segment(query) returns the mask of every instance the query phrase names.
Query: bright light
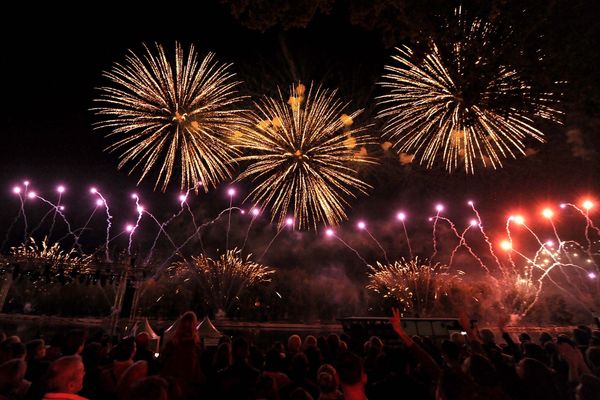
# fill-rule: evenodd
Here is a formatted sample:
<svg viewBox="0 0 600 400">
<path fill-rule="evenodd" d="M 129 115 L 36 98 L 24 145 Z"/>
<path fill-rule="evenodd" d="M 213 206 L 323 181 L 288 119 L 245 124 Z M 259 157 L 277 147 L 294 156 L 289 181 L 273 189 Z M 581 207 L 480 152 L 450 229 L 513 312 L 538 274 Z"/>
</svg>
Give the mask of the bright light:
<svg viewBox="0 0 600 400">
<path fill-rule="evenodd" d="M 585 208 L 587 210 L 591 209 L 594 205 L 591 200 L 587 200 L 582 203 L 583 208 Z"/>
<path fill-rule="evenodd" d="M 397 219 L 401 221 L 403 221 L 407 218 L 406 217 L 405 213 L 401 212 L 400 211 L 397 215 Z"/>
<path fill-rule="evenodd" d="M 90 193 L 95 194 L 97 193 L 97 189 L 94 187 L 93 187 L 90 189 Z"/>
<path fill-rule="evenodd" d="M 187 195 L 185 194 L 180 194 L 179 197 L 178 196 L 180 202 L 182 203 L 186 201 L 187 197 Z"/>
<path fill-rule="evenodd" d="M 245 210 L 241 209 L 240 211 L 243 216 L 245 214 Z"/>
<path fill-rule="evenodd" d="M 544 243 L 548 246 L 553 246 L 554 244 L 555 243 L 551 240 L 549 240 Z"/>
<path fill-rule="evenodd" d="M 470 200 L 466 203 L 470 206 L 473 206 L 474 202 L 473 204 L 473 201 Z"/>
<path fill-rule="evenodd" d="M 131 193 L 131 198 L 136 200 L 139 199 L 139 195 L 138 197 L 137 193 L 133 193 L 132 195 Z"/>
<path fill-rule="evenodd" d="M 560 203 L 560 208 L 564 209 L 564 207 L 565 209 L 567 205 L 563 203 L 561 205 Z"/>
<path fill-rule="evenodd" d="M 128 232 L 132 232 L 134 228 L 134 226 L 130 224 L 127 224 L 126 227 L 126 231 Z"/>
<path fill-rule="evenodd" d="M 137 207 L 137 212 L 140 214 L 144 212 L 144 207 L 140 205 L 140 206 Z"/>
<path fill-rule="evenodd" d="M 514 222 L 521 225 L 525 223 L 525 221 L 523 217 L 519 215 L 513 217 Z"/>
<path fill-rule="evenodd" d="M 17 186 L 16 185 L 13 189 L 13 193 L 18 194 L 22 193 L 21 192 L 21 188 Z"/>
<path fill-rule="evenodd" d="M 478 221 L 474 219 L 473 218 L 470 222 L 470 224 L 473 228 L 474 227 L 478 225 Z"/>
<path fill-rule="evenodd" d="M 293 220 L 292 218 L 287 218 L 285 222 L 287 226 L 292 226 L 294 221 Z"/>
<path fill-rule="evenodd" d="M 444 206 L 440 204 L 437 204 L 435 208 L 437 212 L 440 212 L 444 210 Z"/>
<path fill-rule="evenodd" d="M 549 219 L 553 217 L 554 213 L 551 209 L 547 208 L 545 208 L 542 212 L 542 214 L 545 218 Z"/>
<path fill-rule="evenodd" d="M 236 192 L 234 188 L 229 188 L 227 192 L 229 196 L 234 196 Z"/>
<path fill-rule="evenodd" d="M 65 207 L 61 205 L 60 207 L 59 205 L 59 210 L 62 211 L 64 211 Z"/>
<path fill-rule="evenodd" d="M 361 230 L 366 228 L 366 223 L 363 221 L 359 221 L 357 225 L 358 228 L 361 229 Z"/>
<path fill-rule="evenodd" d="M 22 183 L 26 186 L 28 186 L 30 182 L 27 180 Z"/>
<path fill-rule="evenodd" d="M 252 208 L 250 211 L 253 216 L 258 216 L 260 212 L 259 209 L 255 208 Z"/>
<path fill-rule="evenodd" d="M 104 205 L 104 201 L 101 199 L 97 199 L 96 201 L 96 205 L 99 206 L 100 206 Z"/>
<path fill-rule="evenodd" d="M 33 192 L 29 192 L 28 195 L 29 198 L 32 199 L 35 197 L 36 197 L 36 193 L 32 191 Z"/>
<path fill-rule="evenodd" d="M 512 246 L 510 242 L 506 240 L 505 240 L 500 243 L 500 245 L 501 249 L 506 250 L 506 251 L 511 250 Z"/>
<path fill-rule="evenodd" d="M 590 272 L 589 274 L 588 272 L 588 276 L 590 279 L 594 279 L 598 276 L 593 272 Z"/>
<path fill-rule="evenodd" d="M 65 191 L 65 187 L 61 185 L 57 187 L 57 191 L 60 193 L 63 193 Z"/>
<path fill-rule="evenodd" d="M 331 228 L 327 229 L 325 233 L 326 233 L 326 236 L 331 237 L 335 234 L 334 233 L 333 229 L 329 229 Z"/>
</svg>

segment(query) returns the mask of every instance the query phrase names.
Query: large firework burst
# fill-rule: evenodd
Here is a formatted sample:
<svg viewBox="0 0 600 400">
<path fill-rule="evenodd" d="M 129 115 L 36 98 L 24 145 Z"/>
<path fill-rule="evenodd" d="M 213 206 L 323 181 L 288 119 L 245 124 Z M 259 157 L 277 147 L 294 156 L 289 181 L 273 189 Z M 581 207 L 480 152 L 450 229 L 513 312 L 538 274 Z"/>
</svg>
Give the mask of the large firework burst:
<svg viewBox="0 0 600 400">
<path fill-rule="evenodd" d="M 403 260 L 387 265 L 378 263 L 374 266 L 370 266 L 369 281 L 367 288 L 381 294 L 385 297 L 391 297 L 400 302 L 405 311 L 422 317 L 431 315 L 439 304 L 442 297 L 447 296 L 450 289 L 458 283 L 462 272 L 459 271 L 455 274 L 448 272 L 447 266 L 438 263 L 431 265 L 421 263 L 418 258 L 409 261 Z"/>
<path fill-rule="evenodd" d="M 216 310 L 228 311 L 232 305 L 242 297 L 245 291 L 261 283 L 270 282 L 270 277 L 275 271 L 263 265 L 250 261 L 250 256 L 243 258 L 239 249 L 233 249 L 227 251 L 217 259 L 213 259 L 204 255 L 194 256 L 188 261 L 183 261 L 173 265 L 177 270 L 183 272 L 187 270 L 193 273 L 200 287 L 206 302 Z"/>
<path fill-rule="evenodd" d="M 463 164 L 467 173 L 474 173 L 476 161 L 484 166 L 502 167 L 502 159 L 524 154 L 528 140 L 544 142 L 543 133 L 534 126 L 534 117 L 556 121 L 561 113 L 554 108 L 557 102 L 554 93 L 536 93 L 532 87 L 515 69 L 499 63 L 496 47 L 491 39 L 495 32 L 492 24 L 476 20 L 468 22 L 459 8 L 457 11 L 459 38 L 451 43 L 449 48 L 436 45 L 433 41 L 424 56 L 419 58 L 410 48 L 403 46 L 393 58 L 396 64 L 385 67 L 387 73 L 380 84 L 390 92 L 380 97 L 381 110 L 377 116 L 388 118 L 384 130 L 399 151 L 414 154 L 417 160 L 431 168 L 440 157 L 449 173 Z"/>
<path fill-rule="evenodd" d="M 346 198 L 355 196 L 354 191 L 365 192 L 369 186 L 357 177 L 356 164 L 373 162 L 366 154 L 365 145 L 370 141 L 363 128 L 349 128 L 360 111 L 347 115 L 342 113 L 346 105 L 336 98 L 336 91 L 310 87 L 306 96 L 303 84 L 291 89 L 291 96 L 288 101 L 281 93 L 278 99 L 266 98 L 256 105 L 258 112 L 252 115 L 252 126 L 239 138 L 237 145 L 251 153 L 239 159 L 251 162 L 238 179 L 249 178 L 258 184 L 248 196 L 261 208 L 270 208 L 272 219 L 282 226 L 288 213 L 292 214 L 298 227 L 316 229 L 317 223 L 336 225 L 346 218 L 345 207 L 347 203 Z"/>
<path fill-rule="evenodd" d="M 120 151 L 119 169 L 129 163 L 133 163 L 131 170 L 143 169 L 139 182 L 156 166 L 158 170 L 155 187 L 160 186 L 165 190 L 173 174 L 176 162 L 180 162 L 182 189 L 196 187 L 201 182 L 206 190 L 231 176 L 231 164 L 236 154 L 228 140 L 233 133 L 240 130 L 242 110 L 236 108 L 241 99 L 235 88 L 239 84 L 229 70 L 230 65 L 215 63 L 213 54 L 209 54 L 200 62 L 192 45 L 186 55 L 180 44 L 176 43 L 174 63 L 170 60 L 162 46 L 156 43 L 156 55 L 145 45 L 145 54 L 141 57 L 130 51 L 124 63 L 116 63 L 112 70 L 103 74 L 112 83 L 99 89 L 100 95 L 97 100 L 101 105 L 93 110 L 103 118 L 95 127 L 111 129 L 107 136 L 119 138 L 106 149 L 110 151 Z"/>
</svg>

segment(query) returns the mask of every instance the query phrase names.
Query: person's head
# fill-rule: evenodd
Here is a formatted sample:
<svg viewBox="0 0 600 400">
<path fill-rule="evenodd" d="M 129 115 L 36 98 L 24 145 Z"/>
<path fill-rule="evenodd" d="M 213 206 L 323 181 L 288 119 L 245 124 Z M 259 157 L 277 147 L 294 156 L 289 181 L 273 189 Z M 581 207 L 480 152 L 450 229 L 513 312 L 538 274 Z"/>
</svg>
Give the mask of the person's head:
<svg viewBox="0 0 600 400">
<path fill-rule="evenodd" d="M 460 362 L 460 355 L 461 353 L 459 345 L 455 341 L 443 340 L 441 347 L 442 356 L 444 360 L 447 364 L 457 363 Z"/>
<path fill-rule="evenodd" d="M 597 400 L 600 393 L 600 380 L 599 378 L 589 374 L 583 374 L 580 379 L 580 382 L 576 389 L 576 400 Z"/>
<path fill-rule="evenodd" d="M 234 362 L 245 362 L 249 355 L 249 345 L 247 341 L 241 337 L 237 337 L 239 338 L 235 338 L 232 344 L 232 357 Z"/>
<path fill-rule="evenodd" d="M 327 372 L 320 372 L 317 377 L 317 382 L 319 390 L 322 394 L 327 394 L 334 393 L 337 388 L 337 383 L 335 377 L 331 373 Z"/>
<path fill-rule="evenodd" d="M 575 328 L 573 331 L 573 336 L 575 343 L 579 346 L 587 346 L 589 343 L 591 335 L 591 331 L 587 329 L 582 329 L 581 325 L 580 327 Z M 588 327 L 584 327 L 582 328 L 586 328 Z"/>
<path fill-rule="evenodd" d="M 148 376 L 148 364 L 145 360 L 141 360 L 136 362 L 127 368 L 123 373 L 119 379 L 118 386 L 118 391 L 121 395 L 122 398 L 128 398 L 129 392 L 133 384 L 139 381 Z"/>
<path fill-rule="evenodd" d="M 546 332 L 542 332 L 539 337 L 539 341 L 542 346 L 543 346 L 548 342 L 552 342 L 552 337 L 550 333 Z"/>
<path fill-rule="evenodd" d="M 144 378 L 132 384 L 129 390 L 127 400 L 168 400 L 168 390 L 169 386 L 166 380 L 158 376 L 149 376 L 151 377 Z"/>
<path fill-rule="evenodd" d="M 549 359 L 548 355 L 544 349 L 540 346 L 534 343 L 529 342 L 525 342 L 523 346 L 523 353 L 525 357 L 535 359 L 545 364 L 549 364 Z"/>
<path fill-rule="evenodd" d="M 518 338 L 521 343 L 527 343 L 531 342 L 531 338 L 529 334 L 524 332 L 520 334 L 519 334 Z"/>
<path fill-rule="evenodd" d="M 340 337 L 336 334 L 330 334 L 327 338 L 327 343 L 330 351 L 334 353 L 338 351 L 339 349 Z"/>
<path fill-rule="evenodd" d="M 471 377 L 476 384 L 485 387 L 495 387 L 500 383 L 498 374 L 492 363 L 484 356 L 478 354 L 474 354 L 465 359 L 463 366 L 463 372 Z"/>
<path fill-rule="evenodd" d="M 70 356 L 63 356 L 52 363 L 49 367 L 47 373 L 47 392 L 68 393 L 74 394 L 79 392 L 82 388 L 85 371 L 83 363 L 80 357 L 76 355 Z"/>
<path fill-rule="evenodd" d="M 136 350 L 136 345 L 133 337 L 129 337 L 121 340 L 113 349 L 113 356 L 116 361 L 127 361 L 132 360 L 135 354 Z"/>
<path fill-rule="evenodd" d="M 536 384 L 542 384 L 547 381 L 551 379 L 552 372 L 549 368 L 539 361 L 532 358 L 527 358 L 527 357 L 520 360 L 516 366 L 516 372 L 518 377 L 522 380 L 528 382 L 532 382 Z"/>
<path fill-rule="evenodd" d="M 229 343 L 221 343 L 217 348 L 213 358 L 213 365 L 216 370 L 228 367 L 232 361 L 231 351 L 231 347 Z"/>
<path fill-rule="evenodd" d="M 325 363 L 327 364 L 323 364 L 318 368 L 317 373 L 318 377 L 321 373 L 325 373 L 329 374 L 334 377 L 336 387 L 340 384 L 339 377 L 339 376 L 335 368 L 330 364 Z"/>
<path fill-rule="evenodd" d="M 596 346 L 591 346 L 593 347 L 589 347 L 586 351 L 586 359 L 590 368 L 594 371 L 600 372 L 600 347 Z"/>
<path fill-rule="evenodd" d="M 309 366 L 307 356 L 303 353 L 298 353 L 293 356 L 291 364 L 291 369 L 290 374 L 293 379 L 301 379 L 305 378 L 308 372 L 308 368 Z"/>
<path fill-rule="evenodd" d="M 364 370 L 361 359 L 351 352 L 345 352 L 340 356 L 337 370 L 342 387 L 346 390 L 349 388 L 363 389 L 367 381 L 367 377 Z"/>
<path fill-rule="evenodd" d="M 317 345 L 317 341 L 316 337 L 312 335 L 308 335 L 305 339 L 303 345 L 304 349 L 306 349 L 310 347 L 316 347 Z"/>
<path fill-rule="evenodd" d="M 199 340 L 196 329 L 198 323 L 196 315 L 193 311 L 186 311 L 181 317 L 179 322 L 175 333 L 173 339 L 175 343 L 182 340 L 193 340 L 197 343 Z"/>
<path fill-rule="evenodd" d="M 68 332 L 65 337 L 64 342 L 62 346 L 62 352 L 63 356 L 78 355 L 83 351 L 85 342 L 87 336 L 85 331 L 80 329 L 76 329 Z"/>
<path fill-rule="evenodd" d="M 0 355 L 0 363 L 4 362 L 9 360 L 18 358 L 19 359 L 25 360 L 26 354 L 26 346 L 18 340 L 18 342 L 7 339 L 2 344 L 0 350 L 1 354 Z"/>
<path fill-rule="evenodd" d="M 28 342 L 26 346 L 27 350 L 27 356 L 28 360 L 42 360 L 46 354 L 46 350 L 45 343 L 43 339 L 36 339 Z"/>
<path fill-rule="evenodd" d="M 287 348 L 290 353 L 295 353 L 299 351 L 301 347 L 302 343 L 301 339 L 299 335 L 293 334 L 288 339 L 288 341 Z"/>
<path fill-rule="evenodd" d="M 150 338 L 149 334 L 146 332 L 141 332 L 136 335 L 135 340 L 136 348 L 140 349 L 144 348 L 144 349 L 148 347 L 149 342 Z"/>
<path fill-rule="evenodd" d="M 483 343 L 488 345 L 492 345 L 496 344 L 495 335 L 492 330 L 485 328 L 480 330 L 480 336 Z"/>
<path fill-rule="evenodd" d="M 0 364 L 0 395 L 7 395 L 17 389 L 22 381 L 24 379 L 27 367 L 26 363 L 21 359 L 13 359 Z"/>
<path fill-rule="evenodd" d="M 380 338 L 376 336 L 371 336 L 369 340 L 369 347 L 370 351 L 377 354 L 383 350 L 384 345 Z"/>
</svg>

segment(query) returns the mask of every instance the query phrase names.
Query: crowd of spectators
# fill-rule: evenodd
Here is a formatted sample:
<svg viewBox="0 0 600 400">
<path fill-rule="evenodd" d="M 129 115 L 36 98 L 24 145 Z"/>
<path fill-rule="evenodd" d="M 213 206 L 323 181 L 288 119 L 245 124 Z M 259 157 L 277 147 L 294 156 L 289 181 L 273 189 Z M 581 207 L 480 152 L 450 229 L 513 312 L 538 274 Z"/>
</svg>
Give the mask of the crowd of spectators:
<svg viewBox="0 0 600 400">
<path fill-rule="evenodd" d="M 525 332 L 514 338 L 501 327 L 497 330 L 466 328 L 466 334 L 456 333 L 438 343 L 427 337 L 410 336 L 403 329 L 399 312 L 395 310 L 390 322 L 399 339 L 393 346 L 374 336 L 362 344 L 347 335 L 309 336 L 290 335 L 286 343 L 274 342 L 262 349 L 243 337 L 222 336 L 217 346 L 205 346 L 196 332 L 197 318 L 193 312 L 186 312 L 178 321 L 175 331 L 158 355 L 149 346 L 149 336 L 145 331 L 114 343 L 108 336 L 88 337 L 84 330 L 70 330 L 46 343 L 42 338 L 23 343 L 19 337 L 0 334 L 0 400 L 83 399 L 182 400 L 186 399 L 351 400 L 373 399 L 498 400 L 510 399 L 525 400 L 600 400 L 600 332 L 585 326 L 578 327 L 569 335 L 553 336 L 545 332 L 534 339 Z"/>
</svg>

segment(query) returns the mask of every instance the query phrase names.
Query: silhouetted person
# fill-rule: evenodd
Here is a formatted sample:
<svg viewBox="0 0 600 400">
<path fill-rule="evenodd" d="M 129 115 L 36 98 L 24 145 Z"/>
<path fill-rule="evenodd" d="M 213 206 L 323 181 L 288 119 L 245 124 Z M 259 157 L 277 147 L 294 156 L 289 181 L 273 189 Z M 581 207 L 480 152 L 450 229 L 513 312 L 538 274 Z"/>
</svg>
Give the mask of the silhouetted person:
<svg viewBox="0 0 600 400">
<path fill-rule="evenodd" d="M 226 398 L 237 399 L 254 399 L 260 374 L 260 371 L 254 368 L 248 363 L 249 349 L 248 342 L 242 338 L 237 338 L 233 341 L 232 348 L 232 365 L 218 372 L 217 376 L 219 381 L 222 395 Z"/>
</svg>

